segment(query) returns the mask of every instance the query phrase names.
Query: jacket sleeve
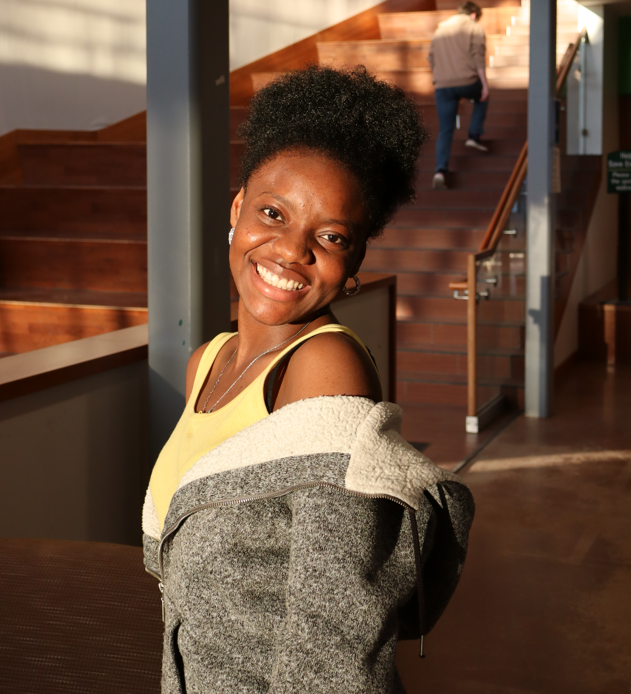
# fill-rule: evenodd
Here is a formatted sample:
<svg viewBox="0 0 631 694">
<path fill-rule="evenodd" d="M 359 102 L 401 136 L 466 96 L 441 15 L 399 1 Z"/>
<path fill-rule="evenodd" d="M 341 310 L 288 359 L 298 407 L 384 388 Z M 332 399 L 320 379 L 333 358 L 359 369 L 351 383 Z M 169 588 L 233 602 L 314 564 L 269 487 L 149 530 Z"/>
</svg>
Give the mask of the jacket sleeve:
<svg viewBox="0 0 631 694">
<path fill-rule="evenodd" d="M 470 52 L 474 61 L 476 69 L 484 69 L 486 65 L 486 38 L 483 29 L 476 25 L 471 35 Z"/>
<path fill-rule="evenodd" d="M 337 692 L 348 694 L 375 694 L 392 690 L 393 682 L 398 677 L 394 665 L 397 636 L 397 609 L 409 599 L 415 584 L 414 557 L 409 552 L 409 543 L 399 543 L 400 534 L 408 521 L 404 508 L 388 500 L 363 498 L 320 487 L 294 493 L 287 499 L 292 515 L 292 533 L 286 601 L 286 618 L 277 636 L 270 694 L 289 694 L 305 690 L 313 694 Z"/>
<path fill-rule="evenodd" d="M 434 44 L 434 39 L 432 39 L 429 50 L 428 55 L 428 63 L 433 73 L 434 70 L 435 63 Z"/>
<path fill-rule="evenodd" d="M 418 591 L 414 593 L 410 601 L 400 612 L 400 639 L 416 639 L 430 631 L 443 613 L 457 586 L 464 566 L 468 544 L 468 536 L 474 515 L 475 507 L 472 495 L 466 485 L 453 481 L 446 481 L 432 486 L 425 492 L 424 499 L 416 515 L 420 548 L 422 605 L 419 610 Z"/>
</svg>

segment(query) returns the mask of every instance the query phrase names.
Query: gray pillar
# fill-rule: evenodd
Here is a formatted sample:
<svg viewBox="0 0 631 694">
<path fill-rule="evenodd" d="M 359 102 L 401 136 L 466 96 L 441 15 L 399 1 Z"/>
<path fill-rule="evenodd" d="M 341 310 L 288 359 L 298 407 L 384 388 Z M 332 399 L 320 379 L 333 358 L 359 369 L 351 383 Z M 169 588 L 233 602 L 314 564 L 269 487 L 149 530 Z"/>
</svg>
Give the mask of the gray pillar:
<svg viewBox="0 0 631 694">
<path fill-rule="evenodd" d="M 528 105 L 527 248 L 525 407 L 527 416 L 544 417 L 551 415 L 554 368 L 554 247 L 555 223 L 554 196 L 552 192 L 552 149 L 554 145 L 556 60 L 556 2 L 552 0 L 530 0 L 530 75 Z"/>
<path fill-rule="evenodd" d="M 228 250 L 229 210 L 229 19 L 228 0 L 151 0 L 147 5 L 147 145 L 148 169 L 148 259 L 151 449 L 153 460 L 171 432 L 181 414 L 184 403 L 186 365 L 191 354 L 199 345 L 230 326 Z"/>
</svg>

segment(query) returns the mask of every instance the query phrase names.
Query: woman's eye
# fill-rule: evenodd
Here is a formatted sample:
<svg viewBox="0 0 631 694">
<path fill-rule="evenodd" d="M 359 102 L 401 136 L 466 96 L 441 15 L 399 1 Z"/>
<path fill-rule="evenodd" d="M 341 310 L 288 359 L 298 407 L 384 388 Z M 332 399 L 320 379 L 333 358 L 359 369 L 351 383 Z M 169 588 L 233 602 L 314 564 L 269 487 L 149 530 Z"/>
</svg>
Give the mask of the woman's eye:
<svg viewBox="0 0 631 694">
<path fill-rule="evenodd" d="M 323 234 L 321 238 L 325 238 L 329 242 L 342 247 L 347 247 L 348 243 L 347 239 L 337 234 L 330 233 L 328 234 Z"/>
<path fill-rule="evenodd" d="M 282 219 L 280 214 L 276 209 L 272 208 L 263 208 L 263 213 L 271 219 L 276 220 Z"/>
</svg>

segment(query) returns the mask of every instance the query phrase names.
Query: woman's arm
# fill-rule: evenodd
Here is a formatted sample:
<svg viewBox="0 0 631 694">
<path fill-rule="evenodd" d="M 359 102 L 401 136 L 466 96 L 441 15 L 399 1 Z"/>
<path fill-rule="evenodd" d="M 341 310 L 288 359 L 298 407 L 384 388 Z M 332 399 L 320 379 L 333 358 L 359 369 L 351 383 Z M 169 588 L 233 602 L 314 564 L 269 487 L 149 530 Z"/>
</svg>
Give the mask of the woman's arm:
<svg viewBox="0 0 631 694">
<path fill-rule="evenodd" d="M 392 680 L 397 677 L 394 662 L 397 637 L 397 608 L 413 594 L 416 581 L 414 557 L 405 510 L 390 500 L 362 498 L 321 487 L 295 492 L 287 498 L 292 515 L 292 532 L 286 601 L 286 617 L 278 631 L 270 694 L 310 693 L 379 694 L 392 691 Z"/>
</svg>

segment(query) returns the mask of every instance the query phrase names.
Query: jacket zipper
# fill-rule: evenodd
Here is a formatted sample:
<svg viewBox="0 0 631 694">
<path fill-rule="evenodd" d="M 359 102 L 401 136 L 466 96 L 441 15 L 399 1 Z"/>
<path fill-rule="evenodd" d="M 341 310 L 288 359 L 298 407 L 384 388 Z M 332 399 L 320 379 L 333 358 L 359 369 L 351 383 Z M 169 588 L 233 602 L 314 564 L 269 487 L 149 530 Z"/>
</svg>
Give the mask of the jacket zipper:
<svg viewBox="0 0 631 694">
<path fill-rule="evenodd" d="M 423 658 L 424 605 L 422 591 L 422 570 L 419 537 L 414 508 L 408 504 L 393 496 L 385 494 L 372 494 L 353 491 L 329 482 L 312 482 L 292 486 L 276 492 L 258 494 L 245 497 L 208 502 L 193 508 L 179 516 L 173 524 L 164 532 L 158 548 L 159 576 L 151 571 L 147 571 L 158 579 L 161 594 L 162 614 L 163 623 L 165 619 L 163 549 L 167 539 L 176 532 L 184 521 L 199 511 L 214 507 L 231 506 L 262 500 L 281 497 L 293 492 L 305 489 L 319 487 L 325 487 L 334 489 L 348 495 L 362 498 L 381 499 L 390 500 L 406 509 L 411 520 L 415 559 L 417 574 L 417 586 L 419 610 L 419 628 L 421 632 L 420 652 L 419 657 Z"/>
</svg>

